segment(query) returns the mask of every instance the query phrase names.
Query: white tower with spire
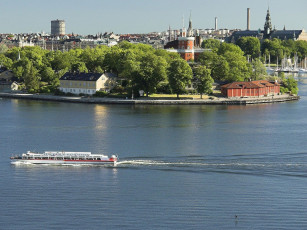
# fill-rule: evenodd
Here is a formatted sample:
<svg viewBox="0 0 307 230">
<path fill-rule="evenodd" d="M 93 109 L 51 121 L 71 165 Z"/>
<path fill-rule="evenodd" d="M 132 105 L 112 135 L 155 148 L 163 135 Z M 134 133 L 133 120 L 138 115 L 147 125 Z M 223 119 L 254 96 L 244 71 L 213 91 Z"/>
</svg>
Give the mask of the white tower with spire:
<svg viewBox="0 0 307 230">
<path fill-rule="evenodd" d="M 193 37 L 194 35 L 193 29 L 192 26 L 191 12 L 190 11 L 189 25 L 187 32 L 187 36 L 189 37 Z"/>
</svg>

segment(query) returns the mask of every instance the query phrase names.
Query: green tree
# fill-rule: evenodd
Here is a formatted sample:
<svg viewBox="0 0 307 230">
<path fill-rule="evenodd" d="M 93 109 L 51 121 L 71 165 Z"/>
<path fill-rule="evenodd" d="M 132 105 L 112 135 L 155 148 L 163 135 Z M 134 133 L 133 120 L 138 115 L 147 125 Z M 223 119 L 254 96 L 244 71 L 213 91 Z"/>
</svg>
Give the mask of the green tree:
<svg viewBox="0 0 307 230">
<path fill-rule="evenodd" d="M 29 69 L 29 66 L 32 65 L 31 61 L 27 58 L 23 58 L 19 60 L 14 62 L 12 66 L 12 70 L 14 74 L 20 81 L 24 81 L 24 76 L 26 75 L 26 71 L 30 70 Z"/>
<path fill-rule="evenodd" d="M 59 78 L 58 76 L 51 67 L 45 66 L 42 69 L 41 74 L 40 72 L 41 80 L 42 81 L 46 82 L 50 85 L 55 88 L 59 86 Z"/>
<path fill-rule="evenodd" d="M 241 37 L 236 43 L 241 49 L 245 54 L 246 57 L 248 55 L 251 56 L 253 59 L 259 57 L 260 53 L 260 41 L 258 38 L 252 37 Z"/>
<path fill-rule="evenodd" d="M 9 49 L 5 54 L 6 57 L 10 58 L 13 62 L 18 61 L 18 58 L 21 51 L 21 49 L 16 47 L 12 47 L 14 48 Z M 22 56 L 21 54 L 20 56 Z"/>
<path fill-rule="evenodd" d="M 245 58 L 242 54 L 242 53 L 231 52 L 227 52 L 223 55 L 228 63 L 229 67 L 229 71 L 227 76 L 225 80 L 230 82 L 237 81 L 242 81 L 247 80 L 249 79 L 251 75 L 252 69 Z"/>
<path fill-rule="evenodd" d="M 194 73 L 193 86 L 201 96 L 201 100 L 203 95 L 204 94 L 208 94 L 212 93 L 212 85 L 214 81 L 210 75 L 211 73 L 210 69 L 208 69 L 204 66 L 200 66 L 194 69 Z"/>
<path fill-rule="evenodd" d="M 298 93 L 298 84 L 296 80 L 291 76 L 290 76 L 283 81 L 283 86 L 285 86 L 281 88 L 282 93 L 283 92 L 288 91 L 292 94 L 293 94 L 297 95 Z"/>
<path fill-rule="evenodd" d="M 214 50 L 214 51 L 218 50 L 219 46 L 220 48 L 221 42 L 219 40 L 215 39 L 207 39 L 203 41 L 201 45 L 202 48 Z"/>
<path fill-rule="evenodd" d="M 106 53 L 110 51 L 110 48 L 106 46 L 98 46 L 93 49 L 89 48 L 84 49 L 81 55 L 80 56 L 80 60 L 85 63 L 86 67 L 87 68 L 89 72 L 97 72 L 101 73 L 106 69 L 105 64 L 105 59 Z"/>
<path fill-rule="evenodd" d="M 165 80 L 167 75 L 166 72 L 167 65 L 166 61 L 162 58 L 153 54 L 154 53 L 147 53 L 140 57 L 139 65 L 137 69 L 133 72 L 132 77 L 133 75 L 132 81 L 134 85 L 138 86 L 139 89 L 143 89 L 145 92 L 147 97 L 148 96 L 150 92 L 151 93 L 155 92 L 156 88 L 161 81 Z"/>
<path fill-rule="evenodd" d="M 240 54 L 238 55 L 242 56 L 244 55 L 244 53 L 239 46 L 236 45 L 231 43 L 225 43 L 225 42 L 221 44 L 217 52 L 220 55 L 224 55 L 228 52 Z"/>
<path fill-rule="evenodd" d="M 71 69 L 72 60 L 71 60 L 72 58 L 68 52 L 63 53 L 60 51 L 56 51 L 54 55 L 54 58 L 51 63 L 52 68 L 57 72 L 61 70 L 67 69 L 65 70 L 67 71 Z"/>
<path fill-rule="evenodd" d="M 55 75 L 55 74 L 51 67 L 46 66 L 45 65 L 42 69 L 40 76 L 41 74 L 41 80 L 45 82 L 50 82 L 54 79 Z"/>
<path fill-rule="evenodd" d="M 210 69 L 212 69 L 215 64 L 215 63 L 219 56 L 217 53 L 209 51 L 204 51 L 204 52 L 200 54 L 198 58 L 198 62 Z"/>
<path fill-rule="evenodd" d="M 23 77 L 26 88 L 28 92 L 36 92 L 39 90 L 40 82 L 40 78 L 38 72 L 38 71 L 33 65 L 30 61 L 29 64 L 25 67 L 25 71 L 23 73 Z"/>
<path fill-rule="evenodd" d="M 118 75 L 123 72 L 123 63 L 126 57 L 125 58 L 126 51 L 125 51 L 121 48 L 118 46 L 114 46 L 106 53 L 104 61 L 104 65 L 106 66 L 106 70 L 115 74 Z"/>
<path fill-rule="evenodd" d="M 42 67 L 43 63 L 43 55 L 44 57 L 47 52 L 50 52 L 43 49 L 38 46 L 35 46 L 31 47 L 24 47 L 21 49 L 22 57 L 26 57 L 27 58 L 31 61 L 33 65 L 36 69 L 40 69 Z"/>
<path fill-rule="evenodd" d="M 168 70 L 168 77 L 170 86 L 172 90 L 172 92 L 177 94 L 177 98 L 179 98 L 179 94 L 183 93 L 184 92 L 187 85 L 190 84 L 193 77 L 192 69 L 191 68 L 186 61 L 180 58 L 181 59 L 175 59 L 171 62 L 169 67 Z"/>
<path fill-rule="evenodd" d="M 87 73 L 88 71 L 88 70 L 85 63 L 80 61 L 77 61 L 71 64 L 71 71 L 74 72 Z"/>
<path fill-rule="evenodd" d="M 251 65 L 253 70 L 251 75 L 251 79 L 254 80 L 264 79 L 267 75 L 266 69 L 262 62 L 258 59 L 253 59 Z"/>
<path fill-rule="evenodd" d="M 307 41 L 299 40 L 300 41 L 296 41 L 295 43 L 297 54 L 300 59 L 302 59 L 306 57 L 307 57 Z"/>
<path fill-rule="evenodd" d="M 220 56 L 215 60 L 214 65 L 212 68 L 211 75 L 214 80 L 219 81 L 229 81 L 228 77 L 229 75 L 230 69 L 229 64 L 224 56 Z"/>
<path fill-rule="evenodd" d="M 205 51 L 199 55 L 199 60 L 198 60 L 201 64 L 205 66 L 209 69 L 211 69 L 211 75 L 214 80 L 219 81 L 226 81 L 229 73 L 229 65 L 224 56 L 220 55 L 216 54 L 218 53 L 207 51 Z"/>
<path fill-rule="evenodd" d="M 4 67 L 3 66 L 7 68 L 7 69 L 11 69 L 12 68 L 13 62 L 10 58 L 6 57 L 4 54 L 0 54 L 0 67 Z"/>
<path fill-rule="evenodd" d="M 289 49 L 288 49 L 282 45 L 282 43 L 280 39 L 275 38 L 271 40 L 267 39 L 264 40 L 261 45 L 261 50 L 262 54 L 268 56 L 268 52 L 269 53 L 271 62 L 275 62 L 277 61 L 277 57 L 280 61 L 286 54 L 286 56 L 290 55 L 290 53 Z"/>
</svg>

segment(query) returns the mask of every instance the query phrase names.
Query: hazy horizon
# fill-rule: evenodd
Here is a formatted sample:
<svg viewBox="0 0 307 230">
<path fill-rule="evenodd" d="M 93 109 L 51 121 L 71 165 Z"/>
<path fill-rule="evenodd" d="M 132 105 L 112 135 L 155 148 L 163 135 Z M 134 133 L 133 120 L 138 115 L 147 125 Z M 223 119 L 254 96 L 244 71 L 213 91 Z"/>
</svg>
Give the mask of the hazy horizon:
<svg viewBox="0 0 307 230">
<path fill-rule="evenodd" d="M 50 24 L 51 20 L 61 19 L 66 21 L 66 34 L 72 33 L 85 35 L 103 32 L 113 32 L 118 34 L 133 33 L 145 33 L 166 31 L 170 25 L 174 29 L 180 29 L 182 26 L 182 18 L 184 14 L 185 27 L 188 27 L 188 21 L 191 11 L 193 27 L 199 29 L 214 28 L 215 17 L 218 17 L 218 29 L 226 28 L 229 29 L 246 29 L 247 19 L 247 8 L 251 9 L 250 24 L 250 29 L 253 30 L 263 29 L 266 13 L 269 6 L 273 26 L 280 30 L 286 27 L 286 29 L 295 29 L 299 30 L 307 27 L 307 13 L 306 15 L 307 4 L 307 0 L 295 0 L 290 4 L 284 0 L 260 0 L 256 1 L 248 0 L 218 0 L 214 1 L 206 0 L 196 0 L 191 3 L 183 0 L 157 0 L 153 1 L 131 0 L 119 0 L 116 2 L 93 0 L 84 1 L 78 0 L 67 0 L 65 1 L 55 0 L 51 2 L 43 0 L 30 0 L 26 1 L 18 0 L 13 1 L 5 0 L 1 0 L 0 6 L 2 10 L 0 17 L 1 22 L 0 27 L 0 33 L 23 33 L 50 32 Z"/>
</svg>

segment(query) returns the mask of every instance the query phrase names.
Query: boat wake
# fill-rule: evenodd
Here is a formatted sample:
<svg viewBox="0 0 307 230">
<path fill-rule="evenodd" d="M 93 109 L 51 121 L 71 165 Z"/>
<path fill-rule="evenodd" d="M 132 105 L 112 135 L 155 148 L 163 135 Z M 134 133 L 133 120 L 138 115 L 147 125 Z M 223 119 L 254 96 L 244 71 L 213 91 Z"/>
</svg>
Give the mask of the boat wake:
<svg viewBox="0 0 307 230">
<path fill-rule="evenodd" d="M 260 164 L 254 163 L 256 164 L 248 163 L 214 163 L 194 162 L 168 162 L 164 161 L 146 160 L 124 160 L 116 163 L 117 166 L 172 166 L 174 167 L 179 166 L 177 167 L 184 166 L 188 167 L 215 166 L 215 167 L 222 166 L 230 166 L 228 167 L 235 166 L 251 166 L 264 167 L 268 165 L 258 163 Z"/>
<path fill-rule="evenodd" d="M 307 163 L 293 163 L 295 162 L 287 163 L 261 162 L 257 163 L 243 162 L 204 162 L 203 160 L 191 162 L 182 161 L 178 162 L 174 162 L 158 160 L 134 160 L 130 159 L 128 160 L 124 160 L 117 162 L 115 167 L 120 168 L 140 169 L 144 169 L 144 168 L 153 170 L 180 171 L 199 173 L 221 173 L 236 174 L 259 175 L 292 176 L 307 177 Z"/>
<path fill-rule="evenodd" d="M 63 167 L 100 167 L 124 169 L 147 169 L 151 170 L 174 171 L 178 171 L 198 173 L 219 173 L 238 174 L 257 175 L 292 176 L 307 177 L 307 163 L 293 163 L 295 162 L 287 163 L 261 162 L 257 163 L 243 162 L 206 162 L 203 160 L 186 161 L 181 159 L 180 161 L 174 161 L 147 159 L 124 159 L 119 161 L 114 165 L 75 164 L 54 164 L 51 166 L 56 167 L 60 166 Z M 13 165 L 22 167 L 50 167 L 50 164 L 34 164 L 27 162 L 12 162 Z"/>
</svg>

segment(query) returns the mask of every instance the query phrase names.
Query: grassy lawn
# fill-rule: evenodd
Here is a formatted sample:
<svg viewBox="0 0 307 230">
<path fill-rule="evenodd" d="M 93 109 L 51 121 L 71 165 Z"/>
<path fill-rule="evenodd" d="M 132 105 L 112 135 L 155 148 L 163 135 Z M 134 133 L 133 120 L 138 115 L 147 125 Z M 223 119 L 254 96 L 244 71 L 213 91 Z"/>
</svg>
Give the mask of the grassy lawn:
<svg viewBox="0 0 307 230">
<path fill-rule="evenodd" d="M 177 95 L 175 94 L 150 94 L 149 97 L 140 97 L 137 99 L 145 99 L 168 100 L 177 99 Z M 183 95 L 179 95 L 179 99 L 201 99 L 200 96 L 199 94 L 181 94 Z M 210 97 L 219 97 L 221 93 L 220 92 L 219 90 L 214 90 L 213 93 L 213 95 L 203 95 L 203 97 L 202 99 L 207 99 Z M 128 95 L 124 94 L 118 94 L 115 93 L 108 95 L 108 97 L 113 98 L 124 98 L 128 97 L 130 100 L 130 98 Z"/>
</svg>

